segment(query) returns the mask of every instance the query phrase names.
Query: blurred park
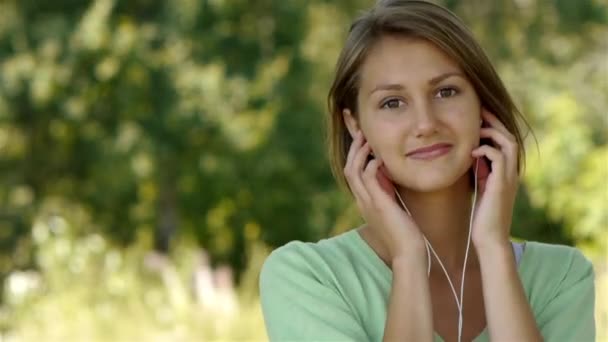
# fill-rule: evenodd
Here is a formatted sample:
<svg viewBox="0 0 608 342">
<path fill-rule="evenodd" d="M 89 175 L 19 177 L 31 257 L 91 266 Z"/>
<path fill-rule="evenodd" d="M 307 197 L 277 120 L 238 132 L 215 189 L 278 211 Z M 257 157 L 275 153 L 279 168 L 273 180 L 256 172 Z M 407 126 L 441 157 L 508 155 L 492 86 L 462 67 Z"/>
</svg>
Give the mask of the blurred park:
<svg viewBox="0 0 608 342">
<path fill-rule="evenodd" d="M 177 0 L 169 1 L 147 0 L 0 0 L 0 315 L 0 341 L 220 341 L 266 339 L 258 298 L 258 272 L 269 251 L 292 240 L 314 241 L 343 232 L 360 223 L 357 211 L 347 194 L 339 190 L 330 172 L 325 145 L 325 103 L 335 61 L 352 19 L 374 0 Z M 595 264 L 598 341 L 608 341 L 608 9 L 604 0 L 439 0 L 461 17 L 483 45 L 535 131 L 527 137 L 527 167 L 519 193 L 512 234 L 514 238 L 578 246 Z"/>
</svg>

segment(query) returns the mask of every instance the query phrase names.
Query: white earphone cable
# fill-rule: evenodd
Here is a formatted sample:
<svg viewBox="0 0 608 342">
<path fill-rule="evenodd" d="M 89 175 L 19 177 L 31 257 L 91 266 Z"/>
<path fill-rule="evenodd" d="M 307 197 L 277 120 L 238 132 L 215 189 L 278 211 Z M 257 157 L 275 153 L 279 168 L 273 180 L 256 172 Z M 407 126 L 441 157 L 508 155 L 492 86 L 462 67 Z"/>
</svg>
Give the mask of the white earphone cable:
<svg viewBox="0 0 608 342">
<path fill-rule="evenodd" d="M 458 341 L 461 342 L 463 319 L 463 304 L 464 286 L 467 262 L 470 246 L 472 228 L 474 213 L 477 197 L 477 173 L 478 171 L 479 159 L 477 159 L 474 174 L 474 190 L 473 201 L 470 218 L 468 235 L 462 274 L 460 292 L 460 296 L 458 296 L 448 273 L 446 269 L 430 243 L 425 236 L 424 238 L 427 254 L 427 276 L 430 276 L 431 262 L 429 249 L 431 250 L 445 274 L 453 293 L 459 313 L 458 328 Z M 408 215 L 412 216 L 401 197 L 398 191 L 395 189 L 396 194 Z"/>
</svg>

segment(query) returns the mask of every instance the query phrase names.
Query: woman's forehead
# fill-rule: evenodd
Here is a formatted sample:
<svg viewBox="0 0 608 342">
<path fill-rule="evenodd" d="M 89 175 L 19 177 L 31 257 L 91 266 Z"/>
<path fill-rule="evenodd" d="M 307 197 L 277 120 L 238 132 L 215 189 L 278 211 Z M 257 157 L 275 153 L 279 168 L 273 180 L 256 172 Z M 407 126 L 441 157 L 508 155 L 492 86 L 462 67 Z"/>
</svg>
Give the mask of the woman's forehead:
<svg viewBox="0 0 608 342">
<path fill-rule="evenodd" d="M 435 45 L 425 40 L 389 35 L 380 38 L 378 42 L 370 49 L 361 67 L 360 76 L 360 89 L 370 91 L 384 84 L 400 84 L 405 87 L 409 84 L 419 84 L 436 83 L 436 80 L 446 74 L 464 76 L 457 63 Z"/>
</svg>

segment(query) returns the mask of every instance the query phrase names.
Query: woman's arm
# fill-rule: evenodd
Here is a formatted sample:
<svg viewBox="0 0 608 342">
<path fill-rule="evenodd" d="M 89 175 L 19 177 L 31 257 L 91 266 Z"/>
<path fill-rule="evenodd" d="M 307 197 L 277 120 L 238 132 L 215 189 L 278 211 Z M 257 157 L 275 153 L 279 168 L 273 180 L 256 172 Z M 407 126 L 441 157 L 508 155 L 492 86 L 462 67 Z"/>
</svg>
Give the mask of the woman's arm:
<svg viewBox="0 0 608 342">
<path fill-rule="evenodd" d="M 384 170 L 383 161 L 377 156 L 367 162 L 371 149 L 362 132 L 356 128 L 355 120 L 349 112 L 345 115 L 345 121 L 351 123 L 350 128 L 354 140 L 350 147 L 344 171 L 345 176 L 356 200 L 360 212 L 367 223 L 387 250 L 393 273 L 392 286 L 383 341 L 432 341 L 433 335 L 430 291 L 424 262 L 425 248 L 423 236 L 415 222 L 397 203 L 395 185 Z"/>
<path fill-rule="evenodd" d="M 485 310 L 489 333 L 491 341 L 543 341 L 542 337 L 527 299 L 517 271 L 516 264 L 512 251 L 511 243 L 498 245 L 488 245 L 476 247 L 481 269 L 483 294 L 485 305 Z"/>
<path fill-rule="evenodd" d="M 393 274 L 392 287 L 389 302 L 383 341 L 433 341 L 433 324 L 431 298 L 428 280 L 425 264 L 421 262 L 417 252 L 416 256 L 397 258 L 392 263 Z"/>
<path fill-rule="evenodd" d="M 488 125 L 481 128 L 480 137 L 492 139 L 493 146 L 484 144 L 472 151 L 473 158 L 485 157 L 491 164 L 491 169 L 487 165 L 485 159 L 478 160 L 476 166 L 481 165 L 481 169 L 477 173 L 480 201 L 476 205 L 471 237 L 479 258 L 482 278 L 482 285 L 488 329 L 492 341 L 543 341 L 518 275 L 509 237 L 514 205 L 519 182 L 518 165 L 518 147 L 516 139 L 495 115 L 483 108 L 482 119 Z"/>
</svg>

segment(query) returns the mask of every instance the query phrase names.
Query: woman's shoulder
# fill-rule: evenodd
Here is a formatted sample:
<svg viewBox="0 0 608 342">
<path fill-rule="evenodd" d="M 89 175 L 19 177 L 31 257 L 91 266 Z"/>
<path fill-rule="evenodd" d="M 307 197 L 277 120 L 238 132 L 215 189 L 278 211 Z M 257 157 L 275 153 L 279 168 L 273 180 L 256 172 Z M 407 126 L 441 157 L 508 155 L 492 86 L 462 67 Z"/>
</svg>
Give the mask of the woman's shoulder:
<svg viewBox="0 0 608 342">
<path fill-rule="evenodd" d="M 290 242 L 276 249 L 268 256 L 263 265 L 263 269 L 276 268 L 293 271 L 315 270 L 328 267 L 346 262 L 354 247 L 353 242 L 353 235 L 354 231 L 349 231 L 332 237 L 320 240 L 316 242 L 307 242 L 296 240 Z"/>
<path fill-rule="evenodd" d="M 292 241 L 276 249 L 266 258 L 259 277 L 260 302 L 270 340 L 349 340 L 360 341 L 369 339 L 356 312 L 352 312 L 353 304 L 352 299 L 341 285 L 353 283 L 356 278 L 349 277 L 351 267 L 344 262 L 345 258 L 339 256 L 348 253 L 351 236 L 348 232 L 331 238 L 315 242 Z M 347 278 L 352 281 L 343 282 Z"/>
<path fill-rule="evenodd" d="M 527 242 L 520 271 L 522 282 L 538 325 L 546 341 L 547 340 L 589 341 L 594 339 L 595 326 L 594 321 L 594 304 L 595 298 L 594 273 L 592 263 L 578 248 L 562 245 L 534 242 Z"/>
<path fill-rule="evenodd" d="M 352 264 L 353 260 L 357 253 L 356 237 L 352 234 L 357 234 L 355 230 L 351 230 L 329 238 L 322 239 L 316 242 L 308 242 L 297 240 L 292 241 L 274 250 L 266 259 L 262 268 L 262 273 L 272 270 L 276 270 L 282 272 L 296 272 L 302 274 L 304 273 L 318 277 L 325 276 L 330 276 L 336 269 L 343 269 L 348 264 Z"/>
<path fill-rule="evenodd" d="M 591 261 L 578 248 L 566 245 L 547 243 L 532 241 L 527 241 L 525 244 L 524 252 L 523 254 L 526 262 L 531 265 L 539 268 L 562 269 L 568 270 L 573 269 L 588 268 L 592 266 Z"/>
<path fill-rule="evenodd" d="M 593 266 L 591 262 L 578 248 L 566 245 L 527 241 L 525 245 L 520 272 L 523 284 L 527 291 L 536 295 L 543 294 L 542 297 L 551 298 L 557 294 L 578 285 L 582 282 L 593 282 Z"/>
</svg>

